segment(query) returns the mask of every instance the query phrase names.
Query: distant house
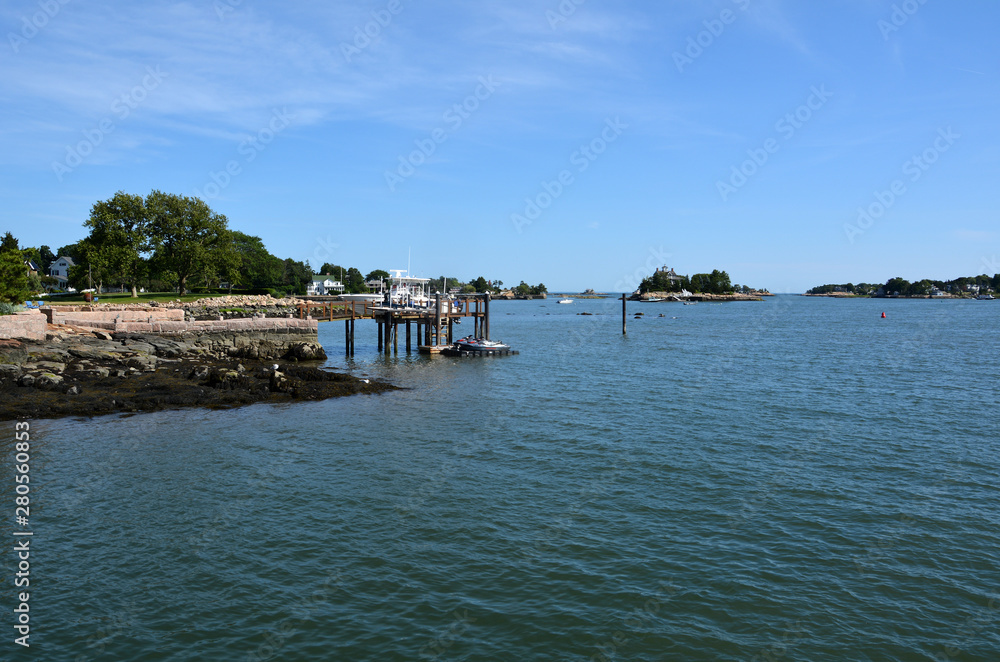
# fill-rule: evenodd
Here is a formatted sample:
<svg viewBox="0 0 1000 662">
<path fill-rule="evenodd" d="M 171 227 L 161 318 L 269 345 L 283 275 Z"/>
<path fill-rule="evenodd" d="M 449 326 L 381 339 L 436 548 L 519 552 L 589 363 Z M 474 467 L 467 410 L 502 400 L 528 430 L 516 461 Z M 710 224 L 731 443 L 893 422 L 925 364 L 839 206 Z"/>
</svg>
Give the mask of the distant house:
<svg viewBox="0 0 1000 662">
<path fill-rule="evenodd" d="M 39 269 L 38 265 L 33 261 L 29 260 L 25 260 L 24 263 L 26 268 L 29 275 L 36 274 L 38 273 Z"/>
<path fill-rule="evenodd" d="M 52 263 L 49 268 L 49 275 L 55 278 L 59 281 L 59 287 L 62 289 L 67 289 L 69 268 L 75 266 L 74 260 L 67 256 L 61 256 Z"/>
<path fill-rule="evenodd" d="M 683 277 L 677 274 L 674 269 L 666 266 L 656 269 L 656 274 L 661 274 L 667 278 L 671 283 L 677 283 L 682 281 Z"/>
<path fill-rule="evenodd" d="M 328 277 L 320 277 L 318 278 L 313 278 L 311 282 L 307 285 L 307 295 L 314 296 L 330 296 L 342 294 L 345 288 L 343 284 L 339 281 L 334 280 Z"/>
</svg>

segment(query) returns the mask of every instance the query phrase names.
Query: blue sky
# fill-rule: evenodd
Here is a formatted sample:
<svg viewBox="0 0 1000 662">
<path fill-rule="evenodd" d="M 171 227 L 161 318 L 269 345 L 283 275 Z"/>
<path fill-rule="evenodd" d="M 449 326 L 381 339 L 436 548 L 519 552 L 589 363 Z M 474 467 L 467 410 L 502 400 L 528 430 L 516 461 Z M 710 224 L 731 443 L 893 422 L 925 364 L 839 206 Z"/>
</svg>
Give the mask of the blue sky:
<svg viewBox="0 0 1000 662">
<path fill-rule="evenodd" d="M 81 238 L 91 205 L 120 191 L 145 194 L 154 189 L 202 197 L 236 229 L 259 236 L 280 257 L 389 269 L 411 266 L 416 275 L 543 282 L 551 289 L 632 290 L 638 278 L 665 262 L 684 274 L 725 268 L 735 282 L 795 292 L 826 282 L 954 277 L 1000 270 L 999 190 L 1000 6 L 993 0 L 668 1 L 514 0 L 475 2 L 394 0 L 283 3 L 247 0 L 104 2 L 10 0 L 0 10 L 5 36 L 0 48 L 1 231 L 9 229 L 26 245 L 62 246 Z"/>
</svg>

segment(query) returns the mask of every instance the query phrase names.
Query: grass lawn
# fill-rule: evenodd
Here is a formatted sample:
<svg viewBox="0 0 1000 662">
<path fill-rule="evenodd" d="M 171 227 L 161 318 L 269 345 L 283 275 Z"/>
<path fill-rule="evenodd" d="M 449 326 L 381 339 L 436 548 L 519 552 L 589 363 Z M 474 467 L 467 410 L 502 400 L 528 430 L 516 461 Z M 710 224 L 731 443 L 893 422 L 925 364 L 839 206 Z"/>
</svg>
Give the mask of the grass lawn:
<svg viewBox="0 0 1000 662">
<path fill-rule="evenodd" d="M 130 293 L 108 293 L 97 295 L 98 303 L 115 303 L 119 304 L 132 303 L 146 303 L 154 301 L 161 302 L 174 301 L 178 299 L 184 302 L 189 302 L 204 298 L 226 296 L 221 294 L 187 294 L 181 297 L 174 293 L 166 292 L 162 293 L 142 293 L 136 298 L 132 298 Z M 86 303 L 81 293 L 66 295 L 55 295 L 41 299 L 48 304 L 58 305 L 63 304 L 79 304 Z"/>
</svg>

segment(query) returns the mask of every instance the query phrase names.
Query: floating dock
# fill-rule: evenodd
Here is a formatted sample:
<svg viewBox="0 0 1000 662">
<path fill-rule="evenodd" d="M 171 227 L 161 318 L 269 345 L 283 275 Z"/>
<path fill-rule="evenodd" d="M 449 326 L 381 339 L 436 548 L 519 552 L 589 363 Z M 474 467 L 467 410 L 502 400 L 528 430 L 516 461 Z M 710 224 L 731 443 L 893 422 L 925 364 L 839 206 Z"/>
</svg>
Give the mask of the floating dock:
<svg viewBox="0 0 1000 662">
<path fill-rule="evenodd" d="M 440 353 L 446 356 L 466 358 L 473 357 L 491 357 L 515 355 L 519 354 L 518 350 L 505 349 L 466 351 L 453 346 L 448 346 L 440 349 Z"/>
</svg>

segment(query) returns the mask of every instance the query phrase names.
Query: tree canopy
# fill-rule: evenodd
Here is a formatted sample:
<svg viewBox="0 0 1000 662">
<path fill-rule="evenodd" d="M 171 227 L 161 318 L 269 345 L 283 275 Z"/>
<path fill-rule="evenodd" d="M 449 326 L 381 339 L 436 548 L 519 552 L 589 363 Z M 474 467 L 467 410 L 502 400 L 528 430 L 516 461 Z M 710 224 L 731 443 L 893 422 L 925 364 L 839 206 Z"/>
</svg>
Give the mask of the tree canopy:
<svg viewBox="0 0 1000 662">
<path fill-rule="evenodd" d="M 818 294 L 841 293 L 862 296 L 914 296 L 918 297 L 930 295 L 934 289 L 955 295 L 977 291 L 981 293 L 990 292 L 1000 292 L 1000 274 L 989 275 L 983 274 L 976 276 L 961 277 L 951 280 L 943 280 L 923 279 L 912 283 L 901 277 L 894 277 L 884 283 L 828 284 L 811 288 L 806 294 Z"/>
<path fill-rule="evenodd" d="M 100 262 L 109 279 L 117 278 L 130 285 L 133 297 L 137 296 L 138 284 L 145 274 L 147 267 L 146 257 L 151 247 L 151 238 L 146 202 L 140 195 L 132 195 L 119 191 L 111 199 L 95 203 L 92 208 L 90 218 L 83 224 L 92 231 L 87 239 L 88 249 L 88 260 Z"/>
<path fill-rule="evenodd" d="M 710 273 L 701 273 L 689 276 L 672 277 L 668 271 L 659 270 L 641 281 L 639 288 L 639 292 L 679 292 L 684 289 L 694 293 L 717 294 L 726 294 L 735 291 L 727 272 L 715 269 Z"/>
<path fill-rule="evenodd" d="M 231 240 L 227 217 L 216 213 L 201 199 L 154 191 L 145 199 L 149 217 L 150 238 L 154 250 L 152 261 L 160 269 L 176 274 L 180 294 L 187 292 L 187 281 L 190 276 L 205 268 L 214 257 L 213 253 Z"/>
<path fill-rule="evenodd" d="M 29 285 L 24 253 L 20 248 L 17 240 L 8 230 L 0 241 L 0 302 L 7 303 L 21 303 L 29 296 Z"/>
</svg>

